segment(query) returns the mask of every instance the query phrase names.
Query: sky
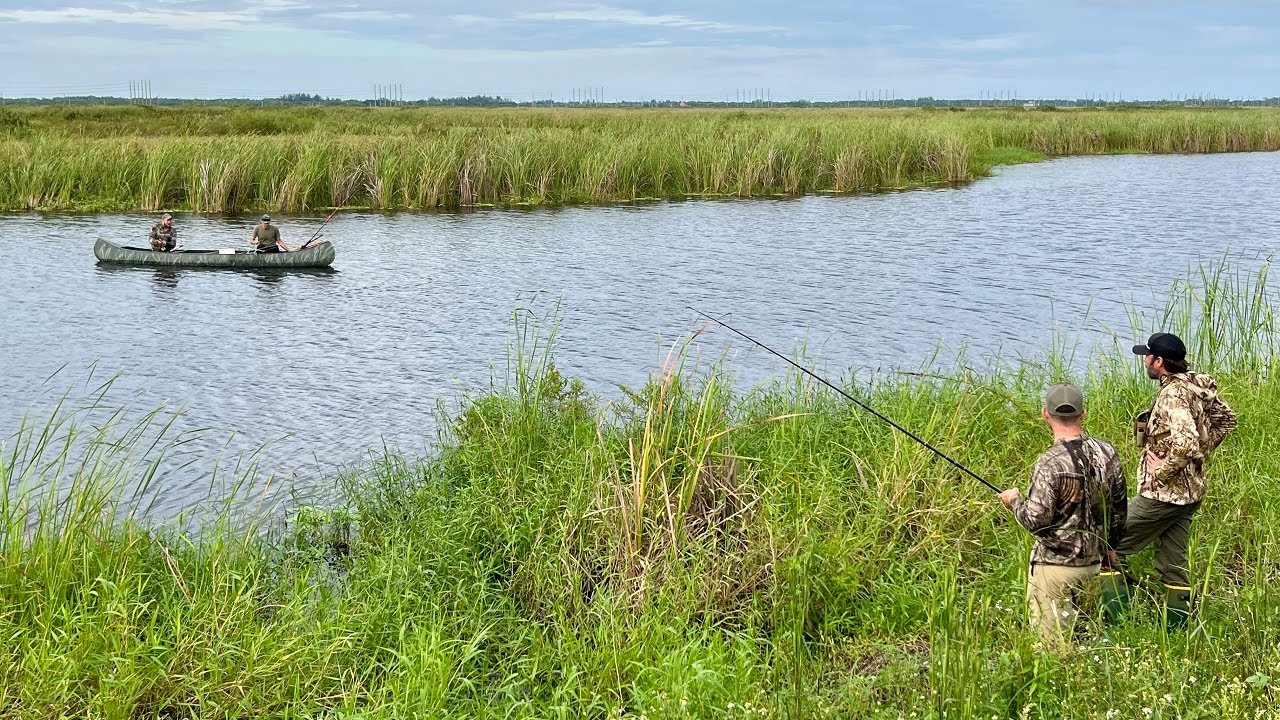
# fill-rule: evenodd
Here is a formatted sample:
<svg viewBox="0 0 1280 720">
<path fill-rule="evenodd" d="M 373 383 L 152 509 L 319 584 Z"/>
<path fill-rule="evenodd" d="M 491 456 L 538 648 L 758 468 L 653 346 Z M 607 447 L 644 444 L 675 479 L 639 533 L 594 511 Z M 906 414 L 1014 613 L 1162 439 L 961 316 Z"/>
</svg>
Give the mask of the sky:
<svg viewBox="0 0 1280 720">
<path fill-rule="evenodd" d="M 436 0 L 0 0 L 0 92 L 6 97 L 84 94 L 127 95 L 130 80 L 149 80 L 152 94 L 163 97 L 272 97 L 296 91 L 356 99 L 372 97 L 375 84 L 398 84 L 406 99 L 482 94 L 564 101 L 583 91 L 608 100 L 644 99 L 724 100 L 766 93 L 774 99 L 845 99 L 890 92 L 897 97 L 972 98 L 1005 94 L 1025 98 L 1119 97 L 1134 99 L 1213 94 L 1219 97 L 1280 97 L 1280 3 L 1275 0 L 822 0 L 592 1 Z"/>
</svg>

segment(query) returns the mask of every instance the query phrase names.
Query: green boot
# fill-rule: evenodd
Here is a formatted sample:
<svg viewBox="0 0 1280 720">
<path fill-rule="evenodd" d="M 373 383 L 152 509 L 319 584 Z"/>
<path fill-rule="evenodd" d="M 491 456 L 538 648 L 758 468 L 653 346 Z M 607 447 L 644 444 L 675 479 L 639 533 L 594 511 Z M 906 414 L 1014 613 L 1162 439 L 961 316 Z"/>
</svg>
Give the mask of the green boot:
<svg viewBox="0 0 1280 720">
<path fill-rule="evenodd" d="M 1166 625 L 1169 630 L 1185 628 L 1191 611 L 1191 587 L 1169 585 L 1165 584 L 1165 609 Z"/>
<path fill-rule="evenodd" d="M 1128 613 L 1130 604 L 1131 596 L 1128 584 L 1124 576 L 1120 571 L 1108 570 L 1099 574 L 1101 589 L 1101 605 L 1106 623 L 1113 624 L 1117 622 Z"/>
</svg>

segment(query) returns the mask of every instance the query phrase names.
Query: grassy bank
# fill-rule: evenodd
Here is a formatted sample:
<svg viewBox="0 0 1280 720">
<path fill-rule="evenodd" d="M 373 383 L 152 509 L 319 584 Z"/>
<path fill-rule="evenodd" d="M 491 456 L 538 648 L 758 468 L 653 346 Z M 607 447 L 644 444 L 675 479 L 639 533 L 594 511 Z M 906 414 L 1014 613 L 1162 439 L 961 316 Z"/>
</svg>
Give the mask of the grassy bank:
<svg viewBox="0 0 1280 720">
<path fill-rule="evenodd" d="M 964 183 L 988 173 L 993 165 L 1052 156 L 1123 152 L 1194 153 L 1280 149 L 1280 112 L 1266 109 L 1022 110 L 877 110 L 641 111 L 293 108 L 278 109 L 124 107 L 34 107 L 0 111 L 0 210 L 99 210 L 104 211 L 182 209 L 209 213 L 264 209 L 292 212 L 335 206 L 420 210 L 488 205 L 601 203 L 701 196 L 790 196 L 819 192 L 868 192 L 930 184 Z"/>
<path fill-rule="evenodd" d="M 268 532 L 229 511 L 199 532 L 154 528 L 129 517 L 125 486 L 147 485 L 153 466 L 128 460 L 154 433 L 120 430 L 86 435 L 65 418 L 5 440 L 0 461 L 0 717 L 549 717 L 572 718 L 928 717 L 1143 718 L 1260 717 L 1274 712 L 1280 665 L 1280 449 L 1273 411 L 1280 401 L 1272 296 L 1264 281 L 1219 270 L 1176 289 L 1164 327 L 1185 326 L 1195 356 L 1216 373 L 1242 424 L 1211 464 L 1211 492 L 1193 532 L 1192 554 L 1201 610 L 1193 631 L 1166 637 L 1149 602 L 1105 639 L 1093 625 L 1080 653 L 1061 658 L 1038 654 L 1022 608 L 1029 536 L 1017 529 L 990 494 L 844 401 L 800 378 L 736 395 L 719 375 L 683 372 L 676 356 L 663 375 L 608 405 L 559 375 L 535 332 L 519 334 L 511 382 L 473 400 L 451 421 L 436 457 L 420 463 L 390 458 L 345 479 L 347 502 Z M 863 397 L 1002 486 L 1020 482 L 1049 437 L 1034 413 L 1039 391 L 1062 373 L 1061 357 L 1040 366 L 937 378 L 890 375 L 848 383 Z M 1135 461 L 1127 421 L 1155 389 L 1119 352 L 1096 361 L 1087 375 L 1092 432 L 1116 440 L 1131 471 Z"/>
</svg>

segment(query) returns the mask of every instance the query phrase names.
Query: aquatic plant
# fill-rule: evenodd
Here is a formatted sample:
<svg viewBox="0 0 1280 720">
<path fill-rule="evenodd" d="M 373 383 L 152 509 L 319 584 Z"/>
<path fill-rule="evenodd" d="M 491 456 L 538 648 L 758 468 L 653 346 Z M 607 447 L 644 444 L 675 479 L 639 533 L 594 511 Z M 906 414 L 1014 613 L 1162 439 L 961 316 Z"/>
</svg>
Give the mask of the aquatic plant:
<svg viewBox="0 0 1280 720">
<path fill-rule="evenodd" d="M 296 212 L 336 206 L 422 210 L 498 205 L 603 203 L 710 196 L 790 196 L 819 192 L 871 192 L 933 184 L 963 184 L 988 173 L 994 165 L 1052 156 L 1125 152 L 1198 153 L 1280 149 L 1280 111 L 1249 109 L 1076 110 L 1052 113 L 997 109 L 958 113 L 927 109 L 885 110 L 639 110 L 260 108 L 31 108 L 10 110 L 0 128 L 0 210 L 126 210 L 186 209 L 204 213 L 262 209 Z"/>
</svg>

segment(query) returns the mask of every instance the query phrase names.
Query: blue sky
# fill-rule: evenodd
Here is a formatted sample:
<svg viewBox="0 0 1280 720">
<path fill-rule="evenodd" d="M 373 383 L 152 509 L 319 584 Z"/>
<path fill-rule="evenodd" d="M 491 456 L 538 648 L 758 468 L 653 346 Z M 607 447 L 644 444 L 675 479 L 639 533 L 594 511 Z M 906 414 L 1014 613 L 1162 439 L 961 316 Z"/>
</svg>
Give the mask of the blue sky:
<svg viewBox="0 0 1280 720">
<path fill-rule="evenodd" d="M 768 88 L 775 99 L 857 97 L 860 92 L 893 90 L 899 96 L 976 97 L 981 93 L 1018 91 L 1020 97 L 1076 97 L 1109 93 L 1134 98 L 1206 93 L 1238 97 L 1280 95 L 1280 3 L 1270 0 L 899 0 L 895 2 L 718 0 L 699 2 L 449 0 L 133 0 L 0 0 L 0 91 L 9 96 L 91 93 L 123 95 L 130 79 L 149 79 L 154 93 L 163 96 L 274 96 L 288 91 L 368 98 L 375 83 L 400 83 L 406 98 L 482 94 L 567 99 L 574 88 L 602 88 L 606 99 L 672 98 L 731 99 L 738 89 Z"/>
</svg>

